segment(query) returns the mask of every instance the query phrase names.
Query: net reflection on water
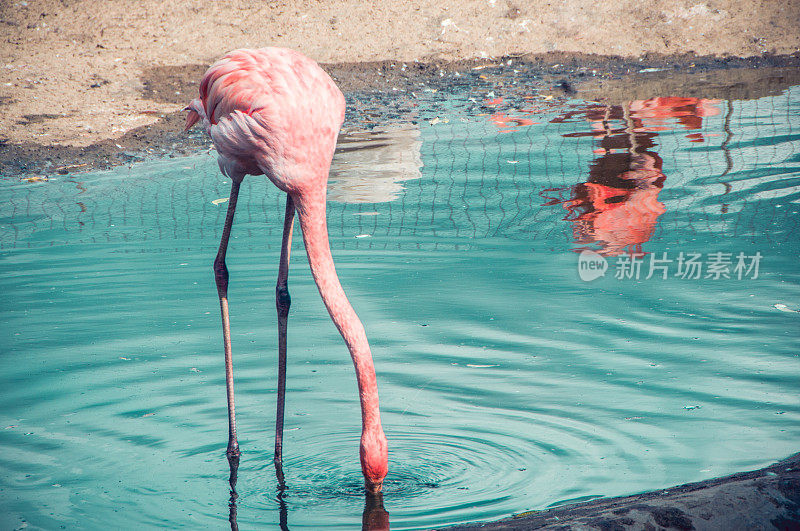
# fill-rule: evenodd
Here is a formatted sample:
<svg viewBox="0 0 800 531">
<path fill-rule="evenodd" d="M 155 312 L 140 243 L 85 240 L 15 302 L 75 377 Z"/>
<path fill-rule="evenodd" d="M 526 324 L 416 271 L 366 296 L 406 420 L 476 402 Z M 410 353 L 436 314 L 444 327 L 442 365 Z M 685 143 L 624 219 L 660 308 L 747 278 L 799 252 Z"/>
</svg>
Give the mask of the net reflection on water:
<svg viewBox="0 0 800 531">
<path fill-rule="evenodd" d="M 537 109 L 526 96 L 517 107 L 505 100 L 502 113 L 492 99 L 486 111 L 469 117 L 455 107 L 450 117 L 368 131 L 352 131 L 342 136 L 333 165 L 329 193 L 328 228 L 341 248 L 468 246 L 485 238 L 549 239 L 558 233 L 582 246 L 596 242 L 612 256 L 627 248 L 639 249 L 652 235 L 680 229 L 699 234 L 725 234 L 753 240 L 764 236 L 759 224 L 780 225 L 785 229 L 766 237 L 780 242 L 792 237 L 799 224 L 791 209 L 774 203 L 796 204 L 797 188 L 790 175 L 800 140 L 795 132 L 798 109 L 797 87 L 782 94 L 753 101 L 721 101 L 696 98 L 661 98 L 633 101 L 624 107 L 568 102 Z M 140 164 L 133 169 L 50 177 L 49 181 L 27 182 L 7 179 L 2 184 L 6 200 L 0 210 L 0 248 L 9 249 L 75 243 L 116 243 L 157 240 L 194 246 L 219 238 L 228 184 L 218 173 L 212 154 L 182 159 L 180 166 L 170 160 Z M 265 222 L 268 246 L 280 237 L 281 197 L 262 178 L 245 179 L 240 218 L 244 235 L 252 237 L 257 226 Z M 565 216 L 551 206 L 559 203 L 567 210 L 567 224 L 558 221 Z M 351 238 L 356 235 L 382 237 L 381 241 Z M 416 236 L 416 243 L 391 236 Z"/>
</svg>

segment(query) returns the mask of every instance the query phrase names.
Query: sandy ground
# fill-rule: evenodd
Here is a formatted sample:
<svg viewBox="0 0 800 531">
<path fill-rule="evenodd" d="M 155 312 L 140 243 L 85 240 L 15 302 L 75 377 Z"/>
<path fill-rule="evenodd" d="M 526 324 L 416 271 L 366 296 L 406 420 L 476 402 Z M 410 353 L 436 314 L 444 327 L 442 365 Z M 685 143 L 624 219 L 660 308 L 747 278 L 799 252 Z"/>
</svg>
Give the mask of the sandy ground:
<svg viewBox="0 0 800 531">
<path fill-rule="evenodd" d="M 635 58 L 647 54 L 689 54 L 727 56 L 757 56 L 765 54 L 791 54 L 800 51 L 800 1 L 735 1 L 662 0 L 609 2 L 538 0 L 458 0 L 371 2 L 332 0 L 325 2 L 180 1 L 4 0 L 0 5 L 0 144 L 38 146 L 88 146 L 158 122 L 164 116 L 178 111 L 195 94 L 174 90 L 171 98 L 153 97 L 159 89 L 145 83 L 154 72 L 189 72 L 196 77 L 211 61 L 232 48 L 273 45 L 296 48 L 322 63 L 353 63 L 389 60 L 433 62 L 556 52 L 590 53 Z M 168 76 L 161 76 L 162 90 L 171 89 Z"/>
</svg>

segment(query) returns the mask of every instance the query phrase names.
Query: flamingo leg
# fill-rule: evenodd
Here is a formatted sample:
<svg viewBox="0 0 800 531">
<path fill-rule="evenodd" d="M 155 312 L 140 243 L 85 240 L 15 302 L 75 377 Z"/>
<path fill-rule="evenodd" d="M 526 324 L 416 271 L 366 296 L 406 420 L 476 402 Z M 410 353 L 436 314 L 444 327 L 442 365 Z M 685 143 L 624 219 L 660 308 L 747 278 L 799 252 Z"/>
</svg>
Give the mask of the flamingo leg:
<svg viewBox="0 0 800 531">
<path fill-rule="evenodd" d="M 238 465 L 240 452 L 236 432 L 232 359 L 229 312 L 227 295 L 228 281 L 228 271 L 225 263 L 225 259 L 231 228 L 233 222 L 241 178 L 237 179 L 232 179 L 232 183 L 225 223 L 218 253 L 214 262 L 215 279 L 220 302 L 223 331 L 226 385 L 228 408 L 229 430 L 229 438 L 227 450 L 227 456 L 232 468 Z"/>
<path fill-rule="evenodd" d="M 282 444 L 285 400 L 287 347 L 287 323 L 291 300 L 288 288 L 288 275 L 295 210 L 294 202 L 291 195 L 287 194 L 285 216 L 279 269 L 276 290 L 276 305 L 278 317 L 278 374 L 274 461 L 278 482 L 282 489 L 284 485 L 284 476 L 282 468 Z"/>
</svg>

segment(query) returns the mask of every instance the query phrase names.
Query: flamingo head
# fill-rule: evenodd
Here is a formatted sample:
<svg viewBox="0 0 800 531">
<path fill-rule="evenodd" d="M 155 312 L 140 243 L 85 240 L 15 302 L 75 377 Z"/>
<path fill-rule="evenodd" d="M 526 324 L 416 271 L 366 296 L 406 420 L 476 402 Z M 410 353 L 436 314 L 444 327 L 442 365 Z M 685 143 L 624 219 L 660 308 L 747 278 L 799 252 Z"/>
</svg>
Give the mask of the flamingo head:
<svg viewBox="0 0 800 531">
<path fill-rule="evenodd" d="M 364 432 L 361 437 L 360 454 L 362 469 L 365 480 L 365 486 L 367 493 L 373 495 L 378 494 L 382 491 L 383 482 L 388 470 L 388 449 L 387 440 L 380 425 L 377 430 Z"/>
<path fill-rule="evenodd" d="M 205 111 L 200 100 L 201 99 L 195 99 L 190 102 L 190 104 L 182 110 L 184 111 L 188 111 L 184 131 L 187 131 L 202 119 L 205 114 Z"/>
</svg>

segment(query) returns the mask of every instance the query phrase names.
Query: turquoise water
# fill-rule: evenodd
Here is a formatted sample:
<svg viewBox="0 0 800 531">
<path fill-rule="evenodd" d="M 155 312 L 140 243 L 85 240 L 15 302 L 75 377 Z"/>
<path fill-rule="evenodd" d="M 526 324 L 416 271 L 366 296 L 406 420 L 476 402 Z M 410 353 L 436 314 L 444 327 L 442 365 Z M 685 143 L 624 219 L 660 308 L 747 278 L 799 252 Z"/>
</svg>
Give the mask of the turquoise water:
<svg viewBox="0 0 800 531">
<path fill-rule="evenodd" d="M 800 87 L 749 101 L 655 100 L 612 106 L 518 92 L 500 102 L 497 94 L 408 95 L 420 100 L 416 123 L 357 133 L 357 119 L 343 138 L 333 171 L 328 218 L 338 274 L 368 332 L 376 362 L 390 462 L 384 501 L 393 529 L 414 529 L 487 519 L 580 500 L 639 492 L 759 467 L 799 450 L 799 315 Z M 229 185 L 219 173 L 213 152 L 37 181 L 5 177 L 0 186 L 0 266 L 3 278 L 0 341 L 0 528 L 221 528 L 228 525 L 229 499 L 223 359 L 217 297 L 211 268 L 225 213 Z M 298 238 L 292 265 L 285 453 L 288 490 L 279 499 L 271 459 L 277 340 L 274 295 L 283 210 L 283 197 L 259 176 L 245 179 L 228 259 L 237 407 L 242 455 L 235 512 L 241 528 L 359 528 L 364 507 L 357 453 L 360 423 L 355 382 L 349 357 L 317 294 Z M 581 281 L 577 264 L 582 250 L 608 268 L 600 279 Z M 701 278 L 678 274 L 679 254 L 700 253 Z M 707 269 L 718 251 L 730 279 Z M 639 279 L 625 264 L 639 262 Z"/>
</svg>

